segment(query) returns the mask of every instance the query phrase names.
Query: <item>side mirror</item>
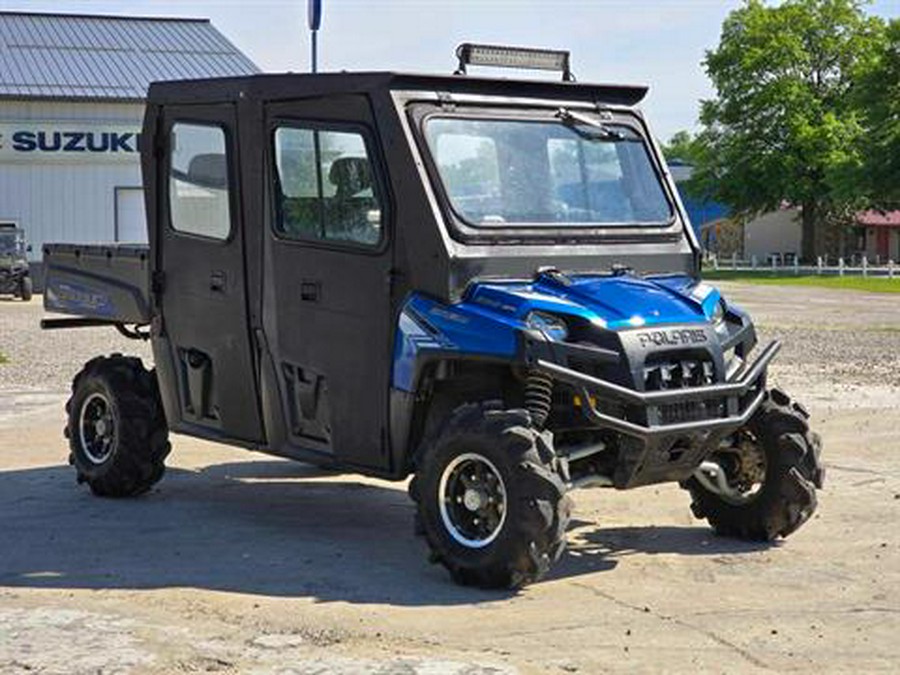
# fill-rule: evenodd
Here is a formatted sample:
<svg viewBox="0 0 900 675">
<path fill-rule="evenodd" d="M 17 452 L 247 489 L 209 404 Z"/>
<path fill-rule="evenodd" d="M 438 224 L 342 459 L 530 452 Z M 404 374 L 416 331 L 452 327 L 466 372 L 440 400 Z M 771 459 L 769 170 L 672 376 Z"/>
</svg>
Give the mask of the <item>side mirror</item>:
<svg viewBox="0 0 900 675">
<path fill-rule="evenodd" d="M 31 251 L 32 253 L 32 245 L 28 244 L 26 247 L 26 252 L 30 253 Z"/>
</svg>

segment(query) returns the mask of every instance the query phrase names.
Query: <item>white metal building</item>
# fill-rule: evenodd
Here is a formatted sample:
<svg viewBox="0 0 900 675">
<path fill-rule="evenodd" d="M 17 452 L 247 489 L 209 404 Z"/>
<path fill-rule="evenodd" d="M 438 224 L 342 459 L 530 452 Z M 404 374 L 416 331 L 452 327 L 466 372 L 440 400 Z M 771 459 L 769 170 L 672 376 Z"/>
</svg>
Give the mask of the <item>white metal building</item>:
<svg viewBox="0 0 900 675">
<path fill-rule="evenodd" d="M 0 223 L 13 223 L 23 228 L 32 247 L 32 263 L 39 263 L 44 242 L 142 242 L 147 240 L 138 147 L 147 86 L 155 80 L 253 74 L 260 70 L 206 20 L 0 12 Z"/>
</svg>

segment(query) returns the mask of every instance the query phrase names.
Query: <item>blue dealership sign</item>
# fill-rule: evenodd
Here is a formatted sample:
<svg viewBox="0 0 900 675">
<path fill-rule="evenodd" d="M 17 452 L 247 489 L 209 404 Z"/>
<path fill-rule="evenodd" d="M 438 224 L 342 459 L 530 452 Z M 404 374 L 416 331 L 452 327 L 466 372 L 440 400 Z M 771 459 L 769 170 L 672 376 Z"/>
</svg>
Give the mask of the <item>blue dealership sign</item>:
<svg viewBox="0 0 900 675">
<path fill-rule="evenodd" d="M 96 122 L 48 121 L 2 121 L 0 125 L 0 163 L 26 160 L 31 161 L 59 161 L 76 160 L 81 157 L 89 156 L 102 161 L 137 161 L 140 150 L 140 128 L 138 124 Z"/>
</svg>

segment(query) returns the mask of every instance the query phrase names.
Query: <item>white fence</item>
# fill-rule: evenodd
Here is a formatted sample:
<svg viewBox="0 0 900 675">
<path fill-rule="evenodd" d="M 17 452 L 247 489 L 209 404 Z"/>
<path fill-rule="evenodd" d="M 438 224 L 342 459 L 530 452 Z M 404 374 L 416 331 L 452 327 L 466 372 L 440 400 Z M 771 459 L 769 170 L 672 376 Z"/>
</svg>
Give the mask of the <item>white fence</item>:
<svg viewBox="0 0 900 675">
<path fill-rule="evenodd" d="M 748 260 L 739 259 L 735 255 L 724 259 L 712 254 L 707 257 L 707 265 L 717 271 L 763 272 L 767 271 L 778 274 L 844 276 L 870 276 L 877 277 L 900 278 L 900 268 L 893 260 L 870 262 L 866 256 L 854 257 L 848 261 L 841 257 L 833 261 L 819 256 L 815 265 L 801 265 L 796 258 L 786 262 L 774 256 L 766 261 L 759 261 L 755 255 Z"/>
</svg>

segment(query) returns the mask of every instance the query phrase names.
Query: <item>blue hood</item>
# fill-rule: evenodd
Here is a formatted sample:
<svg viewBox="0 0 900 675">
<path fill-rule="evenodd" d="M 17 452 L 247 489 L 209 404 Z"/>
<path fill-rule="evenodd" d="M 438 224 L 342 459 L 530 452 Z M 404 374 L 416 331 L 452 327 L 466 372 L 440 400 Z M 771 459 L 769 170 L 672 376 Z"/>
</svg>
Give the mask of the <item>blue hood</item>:
<svg viewBox="0 0 900 675">
<path fill-rule="evenodd" d="M 416 293 L 409 297 L 400 316 L 395 344 L 392 384 L 401 391 L 415 391 L 418 364 L 432 355 L 455 353 L 510 359 L 515 357 L 518 347 L 517 336 L 530 312 L 539 311 L 561 316 L 579 317 L 599 327 L 615 330 L 667 324 L 705 323 L 711 319 L 720 300 L 719 291 L 687 276 L 638 277 L 626 274 L 610 276 L 575 276 L 568 278 L 545 274 L 530 282 L 480 282 L 472 285 L 461 302 L 449 306 Z"/>
<path fill-rule="evenodd" d="M 479 283 L 472 288 L 462 304 L 468 311 L 521 320 L 531 311 L 542 311 L 560 315 L 577 316 L 612 330 L 662 324 L 707 322 L 712 316 L 720 297 L 718 290 L 686 276 L 640 277 L 624 274 L 612 276 L 575 276 L 568 279 L 562 279 L 549 275 L 542 275 L 532 282 Z"/>
</svg>

